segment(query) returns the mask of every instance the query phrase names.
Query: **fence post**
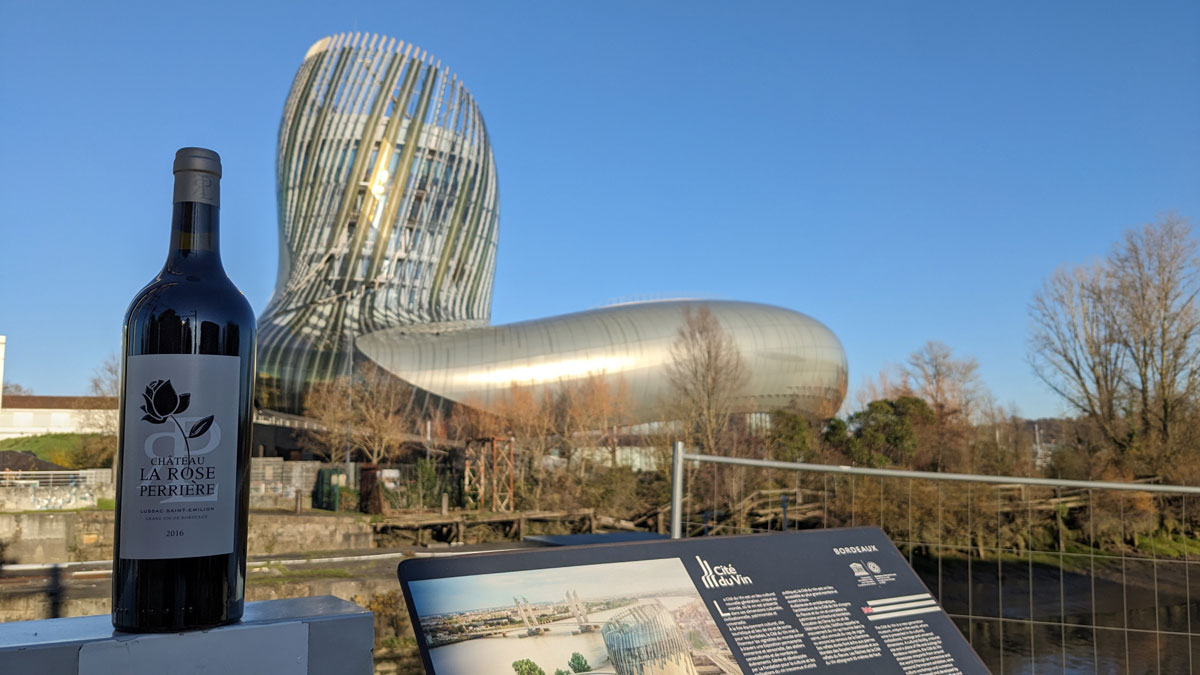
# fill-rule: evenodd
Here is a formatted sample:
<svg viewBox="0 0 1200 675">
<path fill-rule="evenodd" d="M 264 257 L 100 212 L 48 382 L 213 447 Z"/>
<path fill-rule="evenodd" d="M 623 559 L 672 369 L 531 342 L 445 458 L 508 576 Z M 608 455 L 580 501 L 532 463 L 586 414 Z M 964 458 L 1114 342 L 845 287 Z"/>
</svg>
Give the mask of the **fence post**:
<svg viewBox="0 0 1200 675">
<path fill-rule="evenodd" d="M 672 487 L 671 510 L 671 539 L 678 539 L 682 538 L 682 505 L 683 483 L 683 458 L 684 450 L 682 441 L 676 441 L 673 448 L 672 463 Z"/>
<path fill-rule="evenodd" d="M 781 496 L 782 518 L 782 531 L 789 531 L 788 510 L 788 495 L 782 492 Z"/>
</svg>

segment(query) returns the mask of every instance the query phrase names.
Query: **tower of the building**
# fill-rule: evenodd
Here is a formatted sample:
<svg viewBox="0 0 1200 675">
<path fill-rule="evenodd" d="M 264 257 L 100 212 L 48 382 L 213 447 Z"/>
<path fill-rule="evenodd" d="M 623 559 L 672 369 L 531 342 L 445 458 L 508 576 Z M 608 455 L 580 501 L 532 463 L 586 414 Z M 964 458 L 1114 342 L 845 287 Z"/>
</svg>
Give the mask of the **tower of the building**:
<svg viewBox="0 0 1200 675">
<path fill-rule="evenodd" d="M 277 178 L 280 242 L 278 275 L 274 295 L 260 319 L 259 392 L 264 406 L 300 413 L 306 387 L 350 372 L 355 337 L 383 329 L 419 325 L 425 330 L 444 330 L 486 325 L 489 318 L 497 239 L 498 199 L 495 163 L 483 120 L 467 89 L 442 64 L 416 46 L 381 36 L 356 33 L 323 38 L 310 48 L 288 94 L 278 136 Z"/>
</svg>

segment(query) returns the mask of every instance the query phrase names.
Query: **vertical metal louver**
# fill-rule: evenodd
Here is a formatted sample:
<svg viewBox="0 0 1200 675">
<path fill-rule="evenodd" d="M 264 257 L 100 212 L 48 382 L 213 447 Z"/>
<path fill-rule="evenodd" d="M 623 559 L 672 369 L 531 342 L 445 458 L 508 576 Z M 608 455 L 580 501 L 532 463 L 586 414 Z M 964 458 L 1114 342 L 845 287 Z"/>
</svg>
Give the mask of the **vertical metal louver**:
<svg viewBox="0 0 1200 675">
<path fill-rule="evenodd" d="M 274 295 L 260 319 L 259 367 L 261 399 L 270 408 L 300 412 L 306 387 L 350 372 L 355 337 L 378 330 L 408 326 L 464 328 L 488 324 L 498 231 L 498 195 L 495 163 L 483 119 L 465 86 L 439 61 L 413 45 L 375 34 L 350 33 L 323 38 L 309 49 L 287 97 L 278 137 L 277 178 L 280 241 L 279 270 Z"/>
</svg>

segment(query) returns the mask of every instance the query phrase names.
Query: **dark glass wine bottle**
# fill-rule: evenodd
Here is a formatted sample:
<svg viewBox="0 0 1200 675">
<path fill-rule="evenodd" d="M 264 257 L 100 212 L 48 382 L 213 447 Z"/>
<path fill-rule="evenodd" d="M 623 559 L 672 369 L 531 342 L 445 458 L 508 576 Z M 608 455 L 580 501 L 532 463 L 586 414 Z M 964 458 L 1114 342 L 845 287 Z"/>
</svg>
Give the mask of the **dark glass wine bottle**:
<svg viewBox="0 0 1200 675">
<path fill-rule="evenodd" d="M 174 160 L 175 185 L 170 249 L 165 266 L 155 279 L 135 296 L 127 311 L 124 326 L 113 588 L 113 624 L 119 631 L 164 632 L 210 627 L 237 621 L 243 613 L 255 353 L 255 318 L 247 300 L 227 277 L 220 259 L 218 218 L 221 165 L 218 153 L 200 148 L 182 148 Z"/>
</svg>

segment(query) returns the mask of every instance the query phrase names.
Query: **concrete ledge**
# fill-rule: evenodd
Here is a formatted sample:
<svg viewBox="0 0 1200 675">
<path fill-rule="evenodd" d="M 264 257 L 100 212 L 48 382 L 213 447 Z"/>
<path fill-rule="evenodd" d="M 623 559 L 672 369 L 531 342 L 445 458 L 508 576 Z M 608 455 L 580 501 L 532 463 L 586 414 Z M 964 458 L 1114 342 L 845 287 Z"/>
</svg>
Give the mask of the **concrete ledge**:
<svg viewBox="0 0 1200 675">
<path fill-rule="evenodd" d="M 321 596 L 247 603 L 243 620 L 237 624 L 204 631 L 162 634 L 132 634 L 113 631 L 110 615 L 5 623 L 0 623 L 0 673 L 54 673 L 86 675 L 117 673 L 128 675 L 190 673 L 260 673 L 264 675 L 368 675 L 373 672 L 373 614 L 356 605 L 331 596 Z"/>
</svg>

